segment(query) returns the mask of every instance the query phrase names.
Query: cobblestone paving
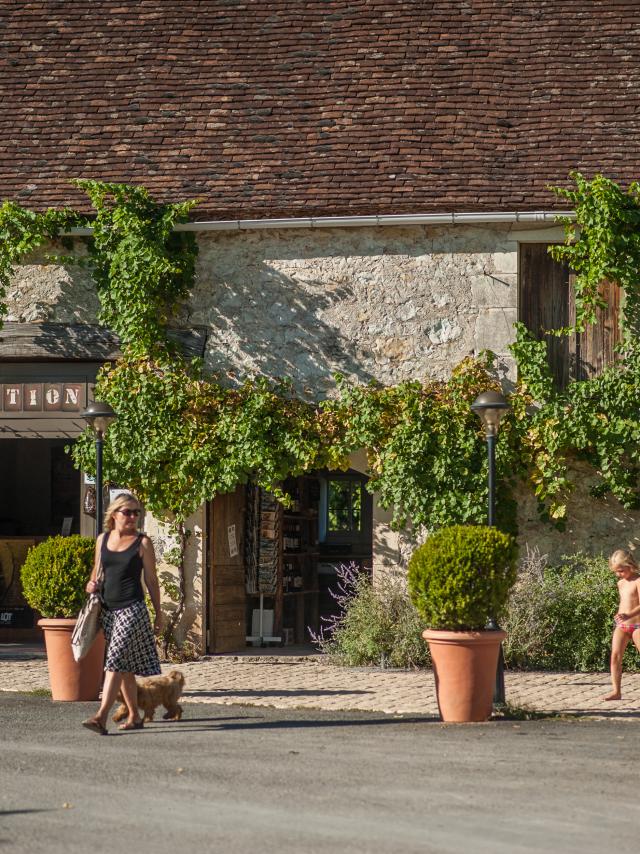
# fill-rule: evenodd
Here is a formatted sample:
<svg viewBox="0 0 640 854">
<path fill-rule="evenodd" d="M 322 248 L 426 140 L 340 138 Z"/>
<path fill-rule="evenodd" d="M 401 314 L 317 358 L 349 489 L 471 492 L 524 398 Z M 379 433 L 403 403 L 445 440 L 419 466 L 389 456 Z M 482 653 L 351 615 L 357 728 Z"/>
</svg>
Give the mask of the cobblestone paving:
<svg viewBox="0 0 640 854">
<path fill-rule="evenodd" d="M 212 657 L 179 665 L 186 678 L 184 699 L 188 702 L 210 702 L 220 704 L 264 705 L 282 709 L 307 708 L 330 710 L 362 710 L 396 714 L 438 714 L 433 675 L 430 671 L 401 671 L 360 668 L 340 668 L 326 664 L 319 656 L 226 656 Z M 592 674 L 521 672 L 506 672 L 506 695 L 510 705 L 540 712 L 563 712 L 595 717 L 640 718 L 640 674 L 625 674 L 623 678 L 624 701 L 604 702 L 601 697 L 610 689 L 607 673 Z M 46 661 L 41 660 L 0 660 L 0 691 L 35 691 L 49 688 Z M 163 665 L 163 670 L 167 671 L 176 665 Z"/>
</svg>

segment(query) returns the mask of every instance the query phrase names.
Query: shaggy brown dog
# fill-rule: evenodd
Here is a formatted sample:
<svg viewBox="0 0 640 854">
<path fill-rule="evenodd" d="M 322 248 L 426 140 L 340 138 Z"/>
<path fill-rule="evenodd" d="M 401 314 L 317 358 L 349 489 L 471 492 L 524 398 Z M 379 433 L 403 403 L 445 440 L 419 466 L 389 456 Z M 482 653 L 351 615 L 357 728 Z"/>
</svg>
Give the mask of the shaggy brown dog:
<svg viewBox="0 0 640 854">
<path fill-rule="evenodd" d="M 166 675 L 152 676 L 136 680 L 138 695 L 138 705 L 144 714 L 144 721 L 148 722 L 153 720 L 155 709 L 162 704 L 167 711 L 163 716 L 163 720 L 180 720 L 182 716 L 182 707 L 178 704 L 178 700 L 182 693 L 185 682 L 184 677 L 180 671 L 172 670 Z M 128 717 L 128 710 L 120 693 L 117 699 L 122 703 L 118 708 L 112 718 L 116 723 Z"/>
</svg>

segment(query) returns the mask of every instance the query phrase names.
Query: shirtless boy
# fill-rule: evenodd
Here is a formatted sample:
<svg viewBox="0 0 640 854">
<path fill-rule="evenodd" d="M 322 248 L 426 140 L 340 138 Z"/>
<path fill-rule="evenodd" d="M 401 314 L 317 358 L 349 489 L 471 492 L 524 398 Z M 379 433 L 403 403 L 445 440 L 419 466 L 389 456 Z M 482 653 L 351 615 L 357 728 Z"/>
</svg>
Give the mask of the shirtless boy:
<svg viewBox="0 0 640 854">
<path fill-rule="evenodd" d="M 612 635 L 611 668 L 612 692 L 603 698 L 608 701 L 621 700 L 621 683 L 623 654 L 629 642 L 633 640 L 636 647 L 640 652 L 640 569 L 634 557 L 629 551 L 618 550 L 611 555 L 609 562 L 610 569 L 618 578 L 618 587 L 620 600 L 618 610 L 614 618 L 615 627 Z"/>
</svg>

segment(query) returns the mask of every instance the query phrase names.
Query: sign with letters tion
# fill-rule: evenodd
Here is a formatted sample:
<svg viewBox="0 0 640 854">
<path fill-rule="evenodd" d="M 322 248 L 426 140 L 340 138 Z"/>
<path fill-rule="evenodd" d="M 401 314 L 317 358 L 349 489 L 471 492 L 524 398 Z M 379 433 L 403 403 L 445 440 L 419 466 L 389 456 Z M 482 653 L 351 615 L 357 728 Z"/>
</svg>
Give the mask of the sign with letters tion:
<svg viewBox="0 0 640 854">
<path fill-rule="evenodd" d="M 24 383 L 14 382 L 12 383 L 0 383 L 0 411 L 9 414 L 22 415 L 30 413 L 37 413 L 45 416 L 49 413 L 80 413 L 86 406 L 86 382 L 42 382 Z"/>
</svg>

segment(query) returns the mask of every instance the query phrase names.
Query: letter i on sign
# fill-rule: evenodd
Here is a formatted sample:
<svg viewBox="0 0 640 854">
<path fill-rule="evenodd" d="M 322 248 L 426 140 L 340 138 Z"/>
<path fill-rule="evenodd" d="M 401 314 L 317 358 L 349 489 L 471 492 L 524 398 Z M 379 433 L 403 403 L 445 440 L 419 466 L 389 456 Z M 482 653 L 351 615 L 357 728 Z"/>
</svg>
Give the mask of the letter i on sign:
<svg viewBox="0 0 640 854">
<path fill-rule="evenodd" d="M 24 384 L 24 409 L 30 411 L 42 411 L 42 384 Z"/>
</svg>

